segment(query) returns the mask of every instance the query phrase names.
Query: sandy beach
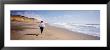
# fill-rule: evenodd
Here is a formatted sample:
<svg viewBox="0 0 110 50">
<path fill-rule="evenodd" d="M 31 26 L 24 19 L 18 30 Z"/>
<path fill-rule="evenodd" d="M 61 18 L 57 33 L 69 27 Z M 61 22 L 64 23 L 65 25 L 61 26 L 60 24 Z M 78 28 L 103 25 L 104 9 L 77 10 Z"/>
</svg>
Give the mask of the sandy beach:
<svg viewBox="0 0 110 50">
<path fill-rule="evenodd" d="M 27 27 L 26 29 L 20 30 L 11 30 L 11 40 L 100 40 L 100 37 L 94 36 L 89 35 L 80 33 L 67 30 L 63 28 L 59 28 L 54 26 L 49 26 L 51 25 L 46 24 L 46 26 L 44 30 L 43 34 L 41 34 L 38 26 L 38 23 L 22 23 L 18 22 L 20 23 L 13 22 L 12 25 L 13 25 L 12 28 L 15 24 L 16 25 Z"/>
</svg>

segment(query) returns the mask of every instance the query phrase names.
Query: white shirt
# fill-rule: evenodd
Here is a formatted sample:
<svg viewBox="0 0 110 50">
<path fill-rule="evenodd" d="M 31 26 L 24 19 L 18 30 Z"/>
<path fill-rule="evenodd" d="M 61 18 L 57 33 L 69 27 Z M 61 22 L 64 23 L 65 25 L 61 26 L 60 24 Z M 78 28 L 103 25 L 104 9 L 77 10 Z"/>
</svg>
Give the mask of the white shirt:
<svg viewBox="0 0 110 50">
<path fill-rule="evenodd" d="M 39 27 L 45 27 L 45 23 L 41 23 L 40 22 Z"/>
</svg>

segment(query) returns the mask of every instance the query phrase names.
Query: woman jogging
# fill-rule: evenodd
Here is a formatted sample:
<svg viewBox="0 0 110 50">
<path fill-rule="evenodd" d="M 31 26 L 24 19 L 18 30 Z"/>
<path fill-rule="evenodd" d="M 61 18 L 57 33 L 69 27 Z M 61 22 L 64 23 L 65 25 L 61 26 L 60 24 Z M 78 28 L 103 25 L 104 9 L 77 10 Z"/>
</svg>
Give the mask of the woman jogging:
<svg viewBox="0 0 110 50">
<path fill-rule="evenodd" d="M 41 33 L 42 35 L 43 29 L 44 31 L 45 24 L 42 20 L 39 25 Z"/>
</svg>

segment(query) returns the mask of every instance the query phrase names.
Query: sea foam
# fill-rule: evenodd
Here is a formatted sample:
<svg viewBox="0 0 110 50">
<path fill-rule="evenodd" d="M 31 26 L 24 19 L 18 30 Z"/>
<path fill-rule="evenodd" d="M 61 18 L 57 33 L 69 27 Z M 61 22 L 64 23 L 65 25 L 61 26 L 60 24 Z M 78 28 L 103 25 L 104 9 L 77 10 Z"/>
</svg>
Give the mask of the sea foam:
<svg viewBox="0 0 110 50">
<path fill-rule="evenodd" d="M 71 31 L 78 32 L 85 34 L 92 35 L 92 36 L 96 36 L 100 37 L 100 25 L 98 24 L 80 24 L 68 23 L 52 23 L 54 24 L 50 24 L 50 25 L 58 27 L 64 28 Z"/>
</svg>

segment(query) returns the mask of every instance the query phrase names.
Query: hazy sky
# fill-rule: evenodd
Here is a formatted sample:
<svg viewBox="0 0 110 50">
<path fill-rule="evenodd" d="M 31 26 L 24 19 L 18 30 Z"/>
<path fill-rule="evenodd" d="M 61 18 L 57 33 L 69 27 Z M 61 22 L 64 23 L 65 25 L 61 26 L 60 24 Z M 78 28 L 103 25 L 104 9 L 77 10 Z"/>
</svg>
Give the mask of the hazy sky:
<svg viewBox="0 0 110 50">
<path fill-rule="evenodd" d="M 66 22 L 75 23 L 79 23 L 92 24 L 99 24 L 100 22 L 100 11 L 98 10 L 11 10 L 11 14 L 14 15 L 21 15 L 29 17 L 35 17 L 33 18 L 39 17 L 47 21 L 48 22 L 52 22 L 50 23 L 55 22 Z"/>
</svg>

